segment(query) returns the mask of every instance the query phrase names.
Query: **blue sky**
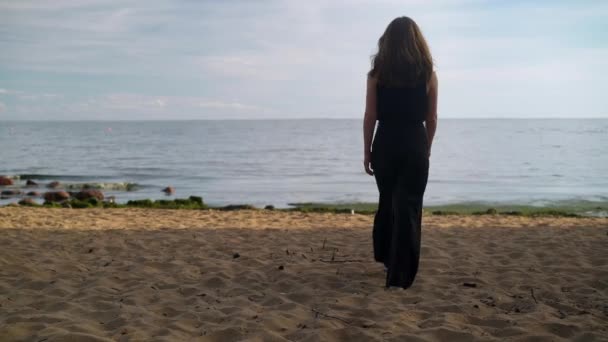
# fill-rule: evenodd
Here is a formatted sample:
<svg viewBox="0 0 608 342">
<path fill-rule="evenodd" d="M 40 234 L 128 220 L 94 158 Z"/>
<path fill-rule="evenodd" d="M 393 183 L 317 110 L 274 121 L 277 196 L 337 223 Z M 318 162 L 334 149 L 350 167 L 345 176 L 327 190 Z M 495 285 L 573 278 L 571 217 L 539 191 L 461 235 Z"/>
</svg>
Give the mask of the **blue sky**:
<svg viewBox="0 0 608 342">
<path fill-rule="evenodd" d="M 379 36 L 393 17 L 408 15 L 418 22 L 431 47 L 440 83 L 439 116 L 445 118 L 468 117 L 608 117 L 608 97 L 606 93 L 608 72 L 608 1 L 371 0 L 299 1 L 198 1 L 56 0 L 52 1 L 0 0 L 0 120 L 58 120 L 293 118 L 362 118 L 366 73 Z"/>
</svg>

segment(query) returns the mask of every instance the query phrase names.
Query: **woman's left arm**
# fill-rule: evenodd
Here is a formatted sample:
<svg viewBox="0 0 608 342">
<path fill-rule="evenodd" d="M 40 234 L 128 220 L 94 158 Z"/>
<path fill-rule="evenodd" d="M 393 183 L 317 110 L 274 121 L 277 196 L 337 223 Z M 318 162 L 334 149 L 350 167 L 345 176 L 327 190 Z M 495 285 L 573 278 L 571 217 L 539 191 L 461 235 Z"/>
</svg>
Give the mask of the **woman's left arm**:
<svg viewBox="0 0 608 342">
<path fill-rule="evenodd" d="M 364 165 L 366 173 L 373 176 L 373 170 L 371 166 L 371 148 L 373 136 L 377 118 L 376 97 L 376 80 L 372 77 L 368 77 L 367 81 L 366 100 L 363 128 L 364 146 Z"/>
</svg>

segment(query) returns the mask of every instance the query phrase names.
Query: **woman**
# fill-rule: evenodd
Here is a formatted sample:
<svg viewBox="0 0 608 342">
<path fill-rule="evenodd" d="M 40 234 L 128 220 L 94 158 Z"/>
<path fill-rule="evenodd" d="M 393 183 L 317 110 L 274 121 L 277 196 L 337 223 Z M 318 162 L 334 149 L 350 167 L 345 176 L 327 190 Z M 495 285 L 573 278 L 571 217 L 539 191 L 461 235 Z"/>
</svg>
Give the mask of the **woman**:
<svg viewBox="0 0 608 342">
<path fill-rule="evenodd" d="M 368 74 L 365 116 L 364 121 L 364 164 L 367 174 L 375 176 L 379 194 L 379 206 L 374 220 L 373 235 L 374 256 L 376 261 L 384 264 L 386 271 L 386 287 L 398 287 L 407 288 L 411 286 L 417 273 L 420 253 L 422 206 L 428 175 L 430 151 L 436 128 L 438 83 L 428 46 L 417 24 L 407 16 L 393 19 L 378 42 L 378 52 L 373 58 L 372 67 Z M 378 126 L 372 145 L 372 138 L 377 120 Z"/>
</svg>

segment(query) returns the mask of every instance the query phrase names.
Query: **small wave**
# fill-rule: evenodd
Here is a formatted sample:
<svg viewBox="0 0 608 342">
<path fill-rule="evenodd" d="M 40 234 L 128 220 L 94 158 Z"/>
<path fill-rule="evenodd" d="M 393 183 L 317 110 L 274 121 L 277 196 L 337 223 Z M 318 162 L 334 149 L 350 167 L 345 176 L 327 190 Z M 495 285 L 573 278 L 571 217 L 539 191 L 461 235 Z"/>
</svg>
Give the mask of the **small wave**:
<svg viewBox="0 0 608 342">
<path fill-rule="evenodd" d="M 166 173 L 174 170 L 173 168 L 157 167 L 123 167 L 119 169 L 121 170 L 119 171 L 126 172 L 132 172 L 136 174 L 138 173 L 145 172 Z M 131 159 L 133 158 L 128 158 Z"/>
<path fill-rule="evenodd" d="M 116 182 L 112 183 L 81 183 L 63 184 L 64 188 L 70 190 L 93 189 L 115 191 L 133 191 L 137 190 L 140 186 L 136 183 L 122 182 Z"/>
<path fill-rule="evenodd" d="M 608 130 L 599 128 L 601 129 L 593 129 L 583 130 L 578 132 L 574 132 L 580 135 L 589 134 L 591 133 L 592 134 L 600 133 L 601 134 L 608 132 Z"/>
<path fill-rule="evenodd" d="M 61 184 L 61 188 L 68 190 L 94 189 L 112 191 L 135 191 L 141 188 L 140 184 L 131 182 L 79 182 L 77 183 L 67 182 Z M 72 181 L 81 179 L 85 180 L 93 178 L 103 178 L 96 176 L 66 176 L 68 175 L 61 176 L 51 175 L 29 174 L 25 174 L 21 175 L 5 176 L 16 181 L 35 180 L 65 180 Z M 16 187 L 20 186 L 18 183 Z"/>
<path fill-rule="evenodd" d="M 608 218 L 608 211 L 602 210 L 593 210 L 589 211 L 586 211 L 580 214 L 583 216 L 590 217 L 604 218 Z"/>
<path fill-rule="evenodd" d="M 139 173 L 141 174 L 131 173 L 123 173 L 117 176 L 118 178 L 134 180 L 150 180 L 162 178 L 167 177 L 166 175 L 152 174 L 147 174 Z"/>
<path fill-rule="evenodd" d="M 107 178 L 106 176 L 94 175 L 64 175 L 42 174 L 23 174 L 14 176 L 16 180 L 25 180 L 29 179 L 36 180 L 75 180 L 100 179 Z"/>
</svg>

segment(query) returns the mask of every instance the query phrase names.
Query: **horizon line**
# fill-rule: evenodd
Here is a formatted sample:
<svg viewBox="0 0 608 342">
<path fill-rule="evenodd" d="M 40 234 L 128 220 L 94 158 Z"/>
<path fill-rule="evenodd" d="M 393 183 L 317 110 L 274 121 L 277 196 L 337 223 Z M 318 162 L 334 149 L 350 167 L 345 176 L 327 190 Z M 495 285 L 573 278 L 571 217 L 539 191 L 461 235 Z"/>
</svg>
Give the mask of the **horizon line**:
<svg viewBox="0 0 608 342">
<path fill-rule="evenodd" d="M 182 122 L 205 121 L 292 121 L 315 120 L 363 120 L 363 118 L 354 118 L 350 117 L 336 118 L 311 117 L 309 118 L 225 118 L 193 119 L 0 119 L 0 122 Z M 525 120 L 607 120 L 608 116 L 604 117 L 451 117 L 443 118 L 439 117 L 439 120 Z"/>
</svg>

